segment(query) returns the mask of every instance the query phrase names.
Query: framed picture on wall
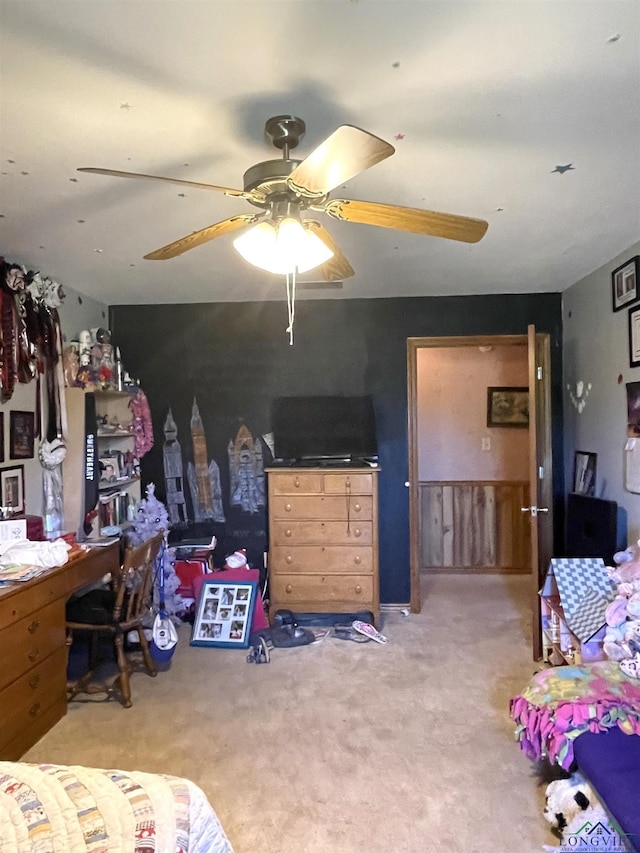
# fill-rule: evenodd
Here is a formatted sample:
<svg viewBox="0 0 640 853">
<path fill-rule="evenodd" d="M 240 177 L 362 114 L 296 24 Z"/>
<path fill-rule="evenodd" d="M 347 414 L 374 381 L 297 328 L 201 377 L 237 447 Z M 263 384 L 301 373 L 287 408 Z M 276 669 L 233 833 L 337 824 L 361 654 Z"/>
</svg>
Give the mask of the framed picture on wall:
<svg viewBox="0 0 640 853">
<path fill-rule="evenodd" d="M 634 302 L 639 298 L 638 287 L 638 279 L 640 276 L 640 256 L 635 256 L 619 267 L 612 272 L 612 287 L 613 309 L 616 312 L 626 305 Z"/>
<path fill-rule="evenodd" d="M 10 516 L 22 514 L 25 510 L 24 485 L 24 466 L 20 465 L 0 470 L 0 486 L 3 512 L 3 516 Z"/>
<path fill-rule="evenodd" d="M 4 413 L 0 411 L 0 462 L 5 462 L 5 452 L 4 447 L 5 443 L 4 430 Z"/>
<path fill-rule="evenodd" d="M 575 493 L 589 496 L 595 496 L 597 453 L 576 451 L 574 458 L 574 475 L 573 490 Z"/>
<path fill-rule="evenodd" d="M 10 411 L 10 451 L 9 455 L 10 459 L 29 459 L 34 457 L 34 427 L 35 419 L 34 412 L 24 411 Z"/>
<path fill-rule="evenodd" d="M 630 367 L 640 366 L 640 307 L 629 309 L 629 359 Z"/>
<path fill-rule="evenodd" d="M 529 423 L 529 392 L 527 387 L 487 387 L 487 427 L 514 427 L 527 428 Z"/>
</svg>

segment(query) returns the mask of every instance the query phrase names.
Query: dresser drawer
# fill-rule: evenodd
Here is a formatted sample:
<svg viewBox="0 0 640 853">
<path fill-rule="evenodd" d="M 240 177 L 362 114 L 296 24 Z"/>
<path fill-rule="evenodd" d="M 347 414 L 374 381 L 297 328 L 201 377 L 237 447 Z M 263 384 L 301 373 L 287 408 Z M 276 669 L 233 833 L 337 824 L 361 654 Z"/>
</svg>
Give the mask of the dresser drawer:
<svg viewBox="0 0 640 853">
<path fill-rule="evenodd" d="M 372 496 L 355 496 L 351 497 L 339 496 L 296 496 L 274 496 L 270 503 L 269 512 L 274 519 L 290 518 L 295 519 L 341 519 L 348 520 L 362 519 L 371 520 L 373 511 Z"/>
<path fill-rule="evenodd" d="M 48 658 L 12 683 L 0 693 L 0 707 L 2 707 L 2 723 L 0 727 L 0 748 L 5 746 L 36 720 L 40 718 L 56 700 L 66 696 L 66 673 L 67 651 L 63 645 Z"/>
<path fill-rule="evenodd" d="M 0 628 L 4 629 L 26 617 L 32 613 L 59 599 L 65 599 L 69 596 L 67 580 L 65 573 L 54 569 L 49 575 L 45 575 L 38 581 L 31 585 L 13 590 L 13 594 L 0 595 Z"/>
<path fill-rule="evenodd" d="M 58 697 L 48 709 L 38 716 L 27 726 L 21 730 L 13 740 L 0 747 L 0 760 L 7 761 L 17 761 L 23 757 L 27 751 L 39 741 L 53 726 L 63 718 L 67 710 L 67 701 L 66 694 Z"/>
<path fill-rule="evenodd" d="M 347 545 L 356 544 L 361 546 L 371 545 L 373 541 L 373 522 L 354 520 L 348 525 L 343 521 L 298 521 L 292 520 L 288 522 L 272 522 L 271 533 L 271 547 L 291 545 Z"/>
<path fill-rule="evenodd" d="M 343 602 L 352 604 L 357 609 L 371 603 L 373 596 L 373 580 L 371 576 L 341 575 L 271 575 L 271 594 L 279 603 L 281 607 L 285 607 L 306 601 L 312 601 L 318 604 L 330 604 L 336 602 Z"/>
<path fill-rule="evenodd" d="M 323 475 L 318 473 L 282 473 L 284 474 L 270 475 L 272 488 L 274 494 L 320 494 L 323 490 Z"/>
<path fill-rule="evenodd" d="M 49 656 L 57 649 L 65 646 L 65 600 L 59 600 L 39 610 L 10 626 L 0 631 L 0 647 L 2 654 L 0 661 L 0 690 Z"/>
<path fill-rule="evenodd" d="M 373 572 L 373 556 L 371 547 L 343 546 L 331 546 L 316 547 L 295 546 L 289 547 L 275 547 L 271 549 L 271 556 L 270 569 L 271 573 L 339 573 L 346 574 L 350 573 L 369 574 Z"/>
<path fill-rule="evenodd" d="M 354 495 L 359 494 L 373 494 L 373 475 L 364 473 L 333 473 L 324 475 L 324 492 L 327 494 L 350 494 Z"/>
</svg>

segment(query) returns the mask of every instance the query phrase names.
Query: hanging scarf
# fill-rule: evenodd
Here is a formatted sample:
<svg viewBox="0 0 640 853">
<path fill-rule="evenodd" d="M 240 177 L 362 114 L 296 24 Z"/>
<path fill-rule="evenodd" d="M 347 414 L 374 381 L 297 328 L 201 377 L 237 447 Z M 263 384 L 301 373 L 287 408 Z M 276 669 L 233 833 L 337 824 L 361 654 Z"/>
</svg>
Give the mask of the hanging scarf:
<svg viewBox="0 0 640 853">
<path fill-rule="evenodd" d="M 146 396 L 140 387 L 132 398 L 129 403 L 133 416 L 133 427 L 135 442 L 135 456 L 139 459 L 152 448 L 154 443 L 153 430 L 150 410 Z"/>
</svg>

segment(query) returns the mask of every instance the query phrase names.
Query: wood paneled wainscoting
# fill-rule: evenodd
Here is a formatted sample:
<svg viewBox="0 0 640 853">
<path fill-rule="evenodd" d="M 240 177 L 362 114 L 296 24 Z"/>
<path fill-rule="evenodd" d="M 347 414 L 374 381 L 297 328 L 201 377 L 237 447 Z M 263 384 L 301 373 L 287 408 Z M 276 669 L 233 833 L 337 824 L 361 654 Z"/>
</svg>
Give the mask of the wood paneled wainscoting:
<svg viewBox="0 0 640 853">
<path fill-rule="evenodd" d="M 420 483 L 420 568 L 425 571 L 526 573 L 531 571 L 530 555 L 531 549 L 529 514 L 521 512 L 521 507 L 529 506 L 529 483 L 525 481 L 429 481 Z"/>
</svg>

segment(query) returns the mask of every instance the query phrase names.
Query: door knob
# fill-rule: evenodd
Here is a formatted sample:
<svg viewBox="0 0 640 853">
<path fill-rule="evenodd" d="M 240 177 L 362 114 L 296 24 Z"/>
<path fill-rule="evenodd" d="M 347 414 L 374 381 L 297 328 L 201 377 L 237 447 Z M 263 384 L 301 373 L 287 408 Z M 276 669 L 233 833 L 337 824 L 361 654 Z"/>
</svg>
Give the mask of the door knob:
<svg viewBox="0 0 640 853">
<path fill-rule="evenodd" d="M 520 509 L 522 513 L 530 512 L 533 517 L 535 517 L 540 513 L 548 513 L 549 509 L 546 507 L 538 507 L 534 505 L 530 507 L 521 507 Z"/>
</svg>

